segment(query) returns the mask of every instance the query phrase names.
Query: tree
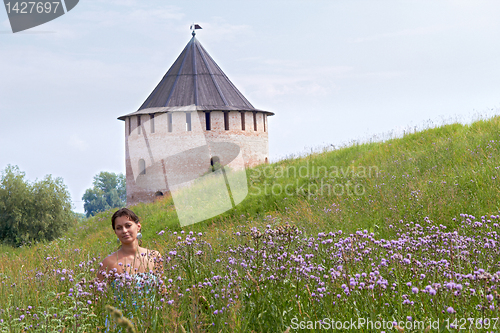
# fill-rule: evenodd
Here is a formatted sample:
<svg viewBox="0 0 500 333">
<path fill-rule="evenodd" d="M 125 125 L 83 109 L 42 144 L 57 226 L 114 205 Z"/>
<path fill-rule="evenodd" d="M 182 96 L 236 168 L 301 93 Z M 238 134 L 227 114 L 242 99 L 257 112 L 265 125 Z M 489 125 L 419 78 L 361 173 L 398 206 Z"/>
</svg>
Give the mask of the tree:
<svg viewBox="0 0 500 333">
<path fill-rule="evenodd" d="M 84 207 L 87 217 L 92 216 L 99 212 L 107 210 L 111 208 L 119 208 L 125 206 L 126 202 L 126 189 L 125 178 L 123 174 L 117 174 L 110 172 L 101 172 L 94 177 L 93 184 L 93 188 L 87 189 L 82 198 L 84 202 Z"/>
<path fill-rule="evenodd" d="M 49 174 L 42 180 L 31 183 L 25 180 L 25 173 L 20 171 L 18 167 L 9 165 L 2 173 L 0 184 L 0 241 L 12 245 L 17 246 L 35 241 L 52 240 L 61 236 L 75 220 L 71 207 L 71 199 L 68 191 L 61 178 L 53 178 Z"/>
</svg>

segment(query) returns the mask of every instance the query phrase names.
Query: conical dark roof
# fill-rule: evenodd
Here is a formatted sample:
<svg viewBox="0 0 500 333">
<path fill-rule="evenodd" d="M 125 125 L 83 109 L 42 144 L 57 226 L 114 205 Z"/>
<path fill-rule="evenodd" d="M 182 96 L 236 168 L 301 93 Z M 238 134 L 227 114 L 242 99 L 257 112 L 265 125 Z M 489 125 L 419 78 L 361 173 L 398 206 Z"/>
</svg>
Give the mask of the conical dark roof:
<svg viewBox="0 0 500 333">
<path fill-rule="evenodd" d="M 251 104 L 232 83 L 203 47 L 197 39 L 193 36 L 182 52 L 147 99 L 136 112 L 118 118 L 124 120 L 127 116 L 160 112 L 187 111 L 232 111 L 230 110 L 266 112 L 272 116 L 272 112 L 255 109 Z"/>
</svg>

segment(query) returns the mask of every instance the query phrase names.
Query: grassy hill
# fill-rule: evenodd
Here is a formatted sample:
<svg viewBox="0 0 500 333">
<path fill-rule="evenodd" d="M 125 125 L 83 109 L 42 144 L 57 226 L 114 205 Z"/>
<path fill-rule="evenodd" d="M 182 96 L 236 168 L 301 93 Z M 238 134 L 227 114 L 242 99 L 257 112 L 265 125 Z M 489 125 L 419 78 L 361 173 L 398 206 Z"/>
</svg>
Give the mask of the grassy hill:
<svg viewBox="0 0 500 333">
<path fill-rule="evenodd" d="M 340 229 L 344 235 L 357 235 L 356 231 L 366 230 L 375 239 L 397 239 L 407 232 L 403 226 L 413 226 L 424 223 L 445 226 L 450 230 L 461 230 L 464 226 L 464 220 L 473 216 L 496 216 L 500 209 L 500 116 L 468 125 L 454 124 L 426 130 L 383 142 L 358 144 L 336 150 L 278 162 L 247 170 L 249 193 L 246 199 L 235 208 L 209 220 L 187 227 L 182 235 L 171 197 L 149 204 L 140 204 L 131 208 L 142 218 L 144 246 L 160 250 L 167 257 L 170 250 L 179 248 L 179 236 L 185 241 L 189 231 L 203 234 L 203 244 L 194 242 L 201 248 L 210 243 L 210 260 L 218 256 L 230 260 L 231 249 L 258 244 L 257 229 L 264 234 L 271 231 L 290 237 L 288 244 L 282 237 L 278 240 L 300 253 L 303 244 L 298 241 L 313 237 L 318 244 L 322 233 L 337 233 Z M 65 268 L 74 272 L 73 277 L 91 279 L 99 261 L 118 247 L 109 222 L 112 212 L 105 212 L 77 225 L 64 237 L 49 244 L 39 244 L 30 248 L 14 249 L 0 246 L 0 318 L 7 318 L 5 310 L 37 305 L 42 307 L 55 300 L 60 293 L 67 295 L 71 283 L 56 281 L 57 271 Z M 248 319 L 251 313 L 259 317 L 259 311 L 270 315 L 283 308 L 274 309 L 271 305 L 280 294 L 270 285 L 268 298 L 253 299 L 252 293 L 241 294 L 255 307 L 248 308 L 238 302 L 231 315 L 246 315 L 248 320 L 224 319 L 231 322 L 231 329 L 252 330 L 259 331 L 260 319 Z M 182 260 L 171 270 L 183 276 L 201 276 L 189 282 L 194 286 L 219 268 L 194 260 L 191 254 L 183 257 L 199 264 L 195 275 L 188 274 L 189 266 L 184 267 Z M 207 293 L 204 297 L 201 289 L 190 296 L 191 301 L 179 305 L 175 330 L 184 323 L 196 332 L 192 318 L 185 314 L 179 314 L 180 309 L 203 306 L 201 295 L 214 305 Z M 265 284 L 262 270 L 249 271 L 248 277 L 240 279 L 240 293 L 255 282 L 254 288 Z M 312 316 L 318 310 L 312 301 L 306 304 L 299 302 L 283 305 L 296 314 Z M 445 320 L 439 315 L 433 316 L 425 311 L 405 311 L 397 304 L 391 304 L 389 313 L 395 318 L 410 313 Z M 295 295 L 311 295 L 312 284 L 289 284 L 282 282 L 278 288 L 296 288 Z M 85 308 L 88 323 L 103 322 L 87 315 L 91 313 L 98 315 L 104 311 L 104 303 Z M 387 272 L 399 286 L 402 275 L 411 281 L 416 276 L 408 270 L 394 276 L 394 268 Z M 214 314 L 209 311 L 203 315 L 219 330 L 228 330 L 223 322 L 215 321 Z M 39 284 L 33 289 L 26 281 L 44 282 L 44 290 Z M 344 283 L 348 283 L 354 272 L 344 272 Z M 285 329 L 290 323 L 283 322 L 276 327 L 277 332 Z M 359 304 L 368 297 L 358 299 L 357 312 L 372 313 L 364 309 L 359 309 Z M 292 245 L 290 239 L 296 239 L 301 245 Z M 262 322 L 274 321 L 263 315 Z M 496 260 L 496 257 L 486 257 L 480 260 Z M 44 278 L 36 278 L 42 271 Z M 206 325 L 200 330 L 211 330 Z M 350 261 L 344 258 L 343 265 Z"/>
<path fill-rule="evenodd" d="M 394 234 L 388 225 L 399 220 L 420 221 L 425 217 L 429 217 L 445 225 L 455 226 L 453 219 L 463 213 L 481 215 L 498 212 L 500 208 L 500 117 L 482 120 L 469 125 L 454 124 L 430 129 L 380 143 L 359 144 L 333 151 L 314 154 L 300 158 L 286 160 L 248 170 L 249 193 L 246 199 L 234 209 L 214 218 L 186 228 L 193 231 L 229 230 L 242 224 L 261 225 L 289 222 L 313 232 L 328 229 L 340 229 L 348 233 L 364 229 L 374 231 L 383 238 Z M 143 219 L 147 239 L 163 229 L 180 230 L 172 199 L 168 198 L 152 204 L 141 204 L 131 208 Z M 81 234 L 76 230 L 72 231 L 73 237 L 80 235 L 86 240 L 112 241 L 113 237 L 110 231 L 110 213 L 103 213 L 78 227 L 98 235 Z M 100 236 L 104 228 L 108 237 Z"/>
</svg>

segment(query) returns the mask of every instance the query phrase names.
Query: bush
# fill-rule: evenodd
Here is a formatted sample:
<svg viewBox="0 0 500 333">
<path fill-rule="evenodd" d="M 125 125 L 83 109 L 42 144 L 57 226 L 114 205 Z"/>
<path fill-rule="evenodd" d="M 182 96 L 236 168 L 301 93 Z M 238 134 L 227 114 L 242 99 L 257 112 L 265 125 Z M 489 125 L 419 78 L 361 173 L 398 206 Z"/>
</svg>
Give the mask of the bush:
<svg viewBox="0 0 500 333">
<path fill-rule="evenodd" d="M 68 191 L 61 178 L 53 178 L 49 174 L 42 180 L 31 183 L 25 180 L 25 173 L 20 171 L 18 167 L 9 165 L 2 173 L 2 177 L 0 181 L 0 241 L 12 245 L 17 246 L 28 243 L 46 240 L 50 241 L 61 236 L 75 219 L 71 210 L 71 200 Z"/>
</svg>

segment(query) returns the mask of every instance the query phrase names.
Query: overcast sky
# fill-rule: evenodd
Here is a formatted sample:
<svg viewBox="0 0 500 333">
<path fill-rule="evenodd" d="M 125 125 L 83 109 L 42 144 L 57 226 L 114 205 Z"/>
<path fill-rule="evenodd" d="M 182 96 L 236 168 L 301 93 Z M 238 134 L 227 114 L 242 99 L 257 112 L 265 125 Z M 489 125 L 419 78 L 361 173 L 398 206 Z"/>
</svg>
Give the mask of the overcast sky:
<svg viewBox="0 0 500 333">
<path fill-rule="evenodd" d="M 269 141 L 271 162 L 287 155 L 331 144 L 338 145 L 354 140 L 365 140 L 375 135 L 381 138 L 413 126 L 436 125 L 454 120 L 467 122 L 481 115 L 488 116 L 500 113 L 500 1 L 454 1 L 336 0 L 198 1 L 82 0 L 74 9 L 58 19 L 24 32 L 12 34 L 5 9 L 0 9 L 0 170 L 9 164 L 18 165 L 31 181 L 49 174 L 63 178 L 70 191 L 76 211 L 83 212 L 82 194 L 92 185 L 93 176 L 101 171 L 125 172 L 124 151 L 124 123 L 116 118 L 137 110 L 158 83 L 191 38 L 189 27 L 194 21 L 204 28 L 197 31 L 197 38 L 230 79 L 256 108 L 275 112 L 275 116 L 269 118 Z"/>
</svg>

